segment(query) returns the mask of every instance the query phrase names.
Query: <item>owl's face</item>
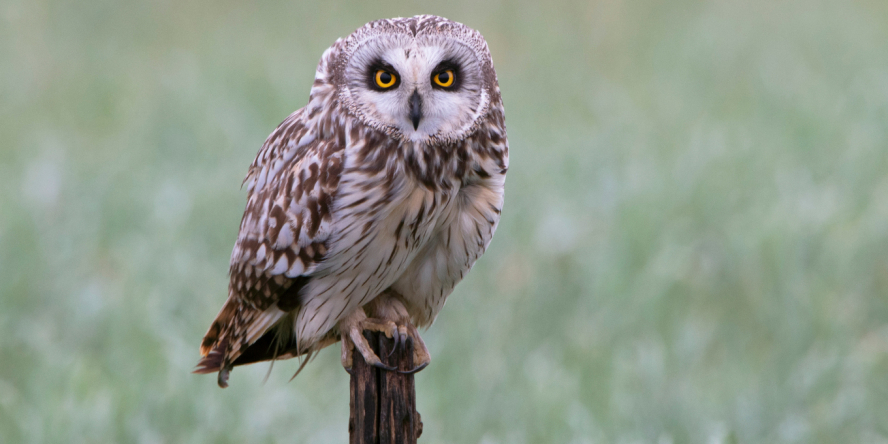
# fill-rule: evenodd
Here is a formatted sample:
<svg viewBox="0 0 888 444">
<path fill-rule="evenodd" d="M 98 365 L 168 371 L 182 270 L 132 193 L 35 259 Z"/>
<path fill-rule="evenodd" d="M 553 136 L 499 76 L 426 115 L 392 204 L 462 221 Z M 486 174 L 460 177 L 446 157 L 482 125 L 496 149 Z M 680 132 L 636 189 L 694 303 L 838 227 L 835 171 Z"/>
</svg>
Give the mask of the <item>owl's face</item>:
<svg viewBox="0 0 888 444">
<path fill-rule="evenodd" d="M 369 124 L 412 141 L 431 143 L 463 139 L 486 111 L 489 95 L 485 87 L 482 64 L 475 49 L 459 35 L 392 33 L 383 33 L 366 39 L 356 46 L 345 62 L 343 80 L 344 97 L 359 117 Z"/>
</svg>

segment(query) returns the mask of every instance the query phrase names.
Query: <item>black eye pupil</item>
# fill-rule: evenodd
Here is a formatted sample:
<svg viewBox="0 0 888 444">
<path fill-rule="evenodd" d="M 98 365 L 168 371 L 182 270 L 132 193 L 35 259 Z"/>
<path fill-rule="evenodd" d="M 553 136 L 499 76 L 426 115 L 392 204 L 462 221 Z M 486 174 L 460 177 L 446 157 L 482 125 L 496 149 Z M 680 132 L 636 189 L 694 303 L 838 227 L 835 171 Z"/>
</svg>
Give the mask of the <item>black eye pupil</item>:
<svg viewBox="0 0 888 444">
<path fill-rule="evenodd" d="M 438 76 L 441 83 L 446 83 L 448 82 L 450 78 L 450 74 L 446 72 L 442 73 L 441 72 Z"/>
<path fill-rule="evenodd" d="M 387 84 L 391 82 L 392 78 L 391 74 L 387 72 L 382 72 L 379 76 L 380 81 L 384 84 Z"/>
</svg>

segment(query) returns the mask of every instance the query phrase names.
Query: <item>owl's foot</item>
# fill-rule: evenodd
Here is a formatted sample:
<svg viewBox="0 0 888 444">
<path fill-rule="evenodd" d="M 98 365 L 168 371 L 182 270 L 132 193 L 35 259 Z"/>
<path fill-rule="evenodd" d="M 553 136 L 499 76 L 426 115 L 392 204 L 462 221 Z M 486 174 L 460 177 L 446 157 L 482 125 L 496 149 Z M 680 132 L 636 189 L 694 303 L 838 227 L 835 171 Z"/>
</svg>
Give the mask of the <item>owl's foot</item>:
<svg viewBox="0 0 888 444">
<path fill-rule="evenodd" d="M 417 373 L 429 365 L 430 361 L 430 355 L 415 326 L 408 324 L 397 325 L 392 321 L 388 321 L 372 318 L 365 318 L 360 325 L 348 329 L 346 333 L 342 333 L 341 361 L 344 368 L 350 373 L 353 364 L 352 353 L 356 349 L 360 352 L 366 362 L 370 365 L 390 371 L 396 371 L 403 374 L 410 374 Z M 413 339 L 413 361 L 418 364 L 412 369 L 403 371 L 383 363 L 367 341 L 363 334 L 364 330 L 382 332 L 386 337 L 394 339 L 394 346 L 389 353 L 389 357 L 399 346 L 406 346 L 408 338 Z"/>
<path fill-rule="evenodd" d="M 365 310 L 359 308 L 340 321 L 340 333 L 342 342 L 341 355 L 341 361 L 344 368 L 350 373 L 353 363 L 353 352 L 356 348 L 368 364 L 380 368 L 405 374 L 413 374 L 425 368 L 430 362 L 430 354 L 417 329 L 409 320 L 409 316 L 398 294 L 387 292 L 382 294 L 364 308 L 375 317 L 367 317 Z M 374 351 L 363 334 L 364 330 L 381 332 L 395 341 L 389 356 L 400 346 L 406 346 L 408 338 L 412 339 L 413 345 L 413 361 L 416 366 L 412 369 L 403 371 L 383 363 Z"/>
<path fill-rule="evenodd" d="M 397 371 L 397 368 L 383 364 L 363 335 L 363 330 L 383 332 L 388 338 L 394 338 L 398 341 L 399 336 L 398 328 L 394 322 L 372 318 L 367 318 L 362 309 L 358 309 L 351 315 L 340 321 L 341 341 L 342 341 L 341 354 L 342 366 L 350 373 L 353 364 L 352 353 L 355 349 L 360 352 L 364 359 L 369 365 L 391 371 Z"/>
<path fill-rule="evenodd" d="M 416 327 L 411 323 L 409 314 L 403 302 L 403 297 L 398 293 L 390 289 L 381 294 L 365 307 L 368 313 L 379 319 L 383 319 L 387 322 L 393 322 L 396 327 L 392 336 L 396 341 L 390 355 L 400 346 L 405 346 L 408 336 L 413 342 L 413 360 L 415 367 L 409 370 L 399 372 L 405 374 L 411 374 L 423 370 L 430 362 L 430 354 Z"/>
</svg>

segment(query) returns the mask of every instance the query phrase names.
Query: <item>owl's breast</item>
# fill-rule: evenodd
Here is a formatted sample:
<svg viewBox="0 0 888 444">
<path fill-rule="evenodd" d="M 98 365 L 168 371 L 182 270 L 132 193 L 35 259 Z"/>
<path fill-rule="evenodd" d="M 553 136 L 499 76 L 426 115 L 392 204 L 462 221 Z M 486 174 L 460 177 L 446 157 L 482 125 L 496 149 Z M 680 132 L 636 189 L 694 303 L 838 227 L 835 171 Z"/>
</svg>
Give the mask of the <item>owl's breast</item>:
<svg viewBox="0 0 888 444">
<path fill-rule="evenodd" d="M 327 254 L 312 274 L 312 280 L 303 291 L 302 298 L 306 313 L 319 311 L 323 314 L 305 320 L 300 337 L 326 331 L 339 320 L 340 315 L 367 303 L 389 287 L 402 294 L 414 323 L 419 326 L 429 325 L 442 307 L 446 298 L 484 252 L 495 231 L 503 201 L 503 183 L 505 171 L 481 165 L 470 156 L 455 155 L 441 162 L 371 133 L 357 134 L 352 126 L 345 154 L 344 167 L 331 208 L 330 236 L 326 244 Z"/>
<path fill-rule="evenodd" d="M 415 324 L 419 326 L 426 326 L 431 324 L 443 306 L 447 297 L 485 251 L 493 236 L 499 221 L 503 200 L 503 175 L 496 175 L 486 178 L 476 178 L 464 182 L 447 205 L 443 207 L 430 236 L 413 256 L 407 267 L 391 287 L 403 296 Z"/>
<path fill-rule="evenodd" d="M 431 240 L 442 218 L 455 203 L 457 186 L 453 192 L 435 192 L 403 176 L 390 180 L 355 169 L 345 168 L 340 183 L 340 188 L 332 206 L 332 219 L 325 257 L 311 274 L 311 281 L 304 287 L 300 297 L 303 308 L 297 320 L 298 338 L 319 337 L 335 325 L 343 314 L 367 303 L 392 285 L 413 263 L 417 255 Z"/>
<path fill-rule="evenodd" d="M 433 238 L 434 234 L 454 212 L 459 190 L 459 182 L 455 180 L 441 182 L 441 187 L 431 188 L 405 174 L 393 174 L 385 169 L 369 173 L 367 169 L 347 167 L 343 173 L 338 191 L 332 206 L 332 224 L 330 228 L 331 235 L 327 243 L 328 252 L 316 274 L 335 274 L 341 276 L 357 275 L 359 280 L 373 285 L 371 291 L 382 285 L 381 291 L 388 287 L 412 261 L 416 254 Z"/>
</svg>

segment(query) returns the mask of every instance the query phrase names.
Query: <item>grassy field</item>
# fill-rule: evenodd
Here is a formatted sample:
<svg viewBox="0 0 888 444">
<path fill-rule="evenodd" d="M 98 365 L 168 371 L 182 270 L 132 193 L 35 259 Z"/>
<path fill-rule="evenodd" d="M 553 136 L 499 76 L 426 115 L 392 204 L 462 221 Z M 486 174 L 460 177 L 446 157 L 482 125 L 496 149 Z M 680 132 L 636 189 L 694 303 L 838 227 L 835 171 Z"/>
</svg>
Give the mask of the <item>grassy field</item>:
<svg viewBox="0 0 888 444">
<path fill-rule="evenodd" d="M 887 443 L 888 428 L 888 3 L 881 1 L 526 1 L 384 2 L 376 5 L 342 2 L 148 2 L 3 0 L 0 4 L 0 443 L 312 443 L 347 442 L 348 377 L 339 364 L 338 346 L 324 352 L 295 381 L 287 383 L 298 362 L 279 362 L 264 385 L 265 363 L 235 370 L 228 390 L 217 389 L 214 377 L 192 375 L 201 336 L 226 296 L 228 262 L 246 197 L 239 185 L 263 139 L 285 116 L 306 103 L 317 59 L 334 40 L 373 19 L 432 12 L 467 24 L 485 34 L 494 57 L 507 111 L 511 156 L 505 209 L 497 237 L 424 337 L 432 352 L 433 364 L 416 378 L 426 443 Z"/>
</svg>

